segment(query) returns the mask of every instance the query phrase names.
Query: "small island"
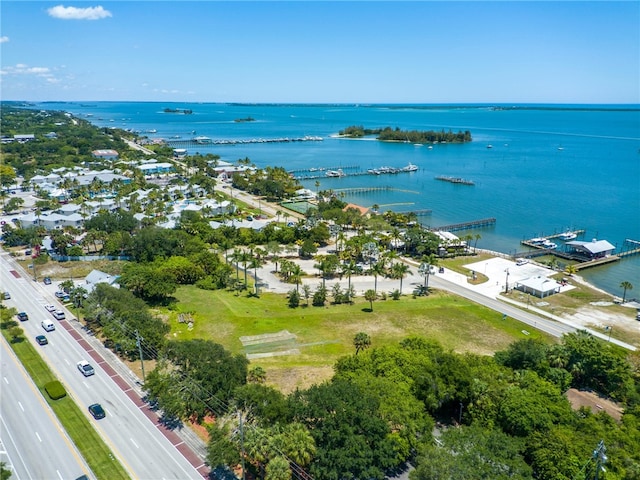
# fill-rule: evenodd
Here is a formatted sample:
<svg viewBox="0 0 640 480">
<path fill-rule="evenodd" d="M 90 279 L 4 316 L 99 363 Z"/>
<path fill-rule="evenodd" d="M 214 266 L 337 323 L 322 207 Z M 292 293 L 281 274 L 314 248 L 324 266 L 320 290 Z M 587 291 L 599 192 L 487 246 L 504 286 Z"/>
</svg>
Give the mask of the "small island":
<svg viewBox="0 0 640 480">
<path fill-rule="evenodd" d="M 444 130 L 438 131 L 418 131 L 414 130 L 408 131 L 404 131 L 398 128 L 393 129 L 389 127 L 373 129 L 366 129 L 362 126 L 351 126 L 339 132 L 339 136 L 351 138 L 360 138 L 365 136 L 376 135 L 378 140 L 392 142 L 417 143 L 461 143 L 470 142 L 472 139 L 470 131 L 459 131 L 455 133 L 450 130 L 446 133 Z"/>
<path fill-rule="evenodd" d="M 252 122 L 256 120 L 253 117 L 249 116 L 245 118 L 239 118 L 234 120 L 234 122 L 239 123 L 248 122 Z"/>
<path fill-rule="evenodd" d="M 166 108 L 162 111 L 164 111 L 164 113 L 172 113 L 187 114 L 191 114 L 194 112 L 190 109 L 180 109 Z"/>
</svg>

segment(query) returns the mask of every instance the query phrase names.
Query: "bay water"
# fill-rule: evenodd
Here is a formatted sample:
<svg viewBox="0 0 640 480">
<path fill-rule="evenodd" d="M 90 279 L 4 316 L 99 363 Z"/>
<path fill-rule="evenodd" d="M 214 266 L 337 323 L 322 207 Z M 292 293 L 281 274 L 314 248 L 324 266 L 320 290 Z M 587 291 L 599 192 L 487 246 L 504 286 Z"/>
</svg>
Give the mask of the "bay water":
<svg viewBox="0 0 640 480">
<path fill-rule="evenodd" d="M 320 178 L 302 181 L 304 186 L 313 190 L 344 190 L 344 201 L 400 212 L 431 210 L 431 214 L 418 217 L 425 226 L 441 226 L 494 217 L 496 225 L 457 233 L 481 234 L 477 247 L 508 253 L 524 250 L 519 241 L 528 238 L 562 232 L 568 229 L 585 229 L 580 240 L 605 239 L 621 250 L 626 239 L 640 241 L 640 105 L 339 105 L 116 102 L 64 103 L 42 102 L 36 108 L 67 111 L 98 126 L 131 129 L 151 138 L 187 140 L 201 135 L 216 140 L 244 140 L 321 137 L 322 141 L 247 143 L 188 146 L 189 153 L 213 153 L 230 162 L 247 158 L 258 167 L 281 166 L 288 170 L 343 168 L 346 174 L 386 166 L 400 168 L 414 163 L 418 171 L 393 175 L 367 175 L 330 178 L 314 171 Z M 470 130 L 473 139 L 471 143 L 423 145 L 378 142 L 373 137 L 355 140 L 335 137 L 339 131 L 353 125 L 371 128 L 391 127 L 403 130 Z M 620 283 L 627 280 L 640 292 L 640 254 L 608 265 L 584 270 L 579 274 L 597 287 L 621 297 Z M 472 186 L 435 180 L 436 176 L 461 177 L 475 182 Z M 193 114 L 166 113 L 164 108 L 192 110 Z M 357 187 L 382 187 L 368 192 L 352 193 Z M 640 298 L 633 289 L 626 296 Z"/>
</svg>

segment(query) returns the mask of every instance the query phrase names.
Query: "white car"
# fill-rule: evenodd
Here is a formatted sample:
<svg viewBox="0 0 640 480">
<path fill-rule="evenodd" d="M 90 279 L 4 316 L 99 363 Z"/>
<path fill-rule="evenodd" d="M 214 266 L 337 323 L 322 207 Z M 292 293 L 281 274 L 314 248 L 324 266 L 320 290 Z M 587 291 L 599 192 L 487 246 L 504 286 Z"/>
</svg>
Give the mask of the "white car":
<svg viewBox="0 0 640 480">
<path fill-rule="evenodd" d="M 52 312 L 56 310 L 56 306 L 55 306 L 51 304 L 46 304 L 44 307 L 47 311 Z"/>
<path fill-rule="evenodd" d="M 89 376 L 94 375 L 95 372 L 92 366 L 85 360 L 82 360 L 77 363 L 77 367 L 80 372 L 86 377 Z"/>
</svg>

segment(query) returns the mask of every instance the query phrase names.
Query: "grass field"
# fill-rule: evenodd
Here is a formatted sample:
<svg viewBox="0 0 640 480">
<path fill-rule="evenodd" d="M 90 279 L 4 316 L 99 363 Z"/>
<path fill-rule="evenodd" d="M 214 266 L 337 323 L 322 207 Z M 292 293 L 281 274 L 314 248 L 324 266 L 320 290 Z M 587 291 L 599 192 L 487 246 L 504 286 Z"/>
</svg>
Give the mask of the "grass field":
<svg viewBox="0 0 640 480">
<path fill-rule="evenodd" d="M 403 296 L 399 301 L 391 300 L 373 302 L 373 311 L 369 311 L 369 303 L 362 298 L 356 298 L 353 305 L 327 305 L 323 307 L 304 306 L 294 309 L 288 308 L 285 296 L 268 293 L 257 298 L 225 291 L 206 291 L 191 287 L 180 287 L 175 295 L 179 302 L 172 308 L 157 311 L 171 324 L 171 336 L 175 339 L 205 338 L 216 342 L 235 353 L 246 353 L 239 337 L 276 333 L 285 329 L 296 336 L 295 346 L 301 352 L 297 355 L 276 356 L 251 360 L 251 365 L 259 365 L 267 371 L 268 382 L 287 392 L 329 378 L 332 373 L 332 366 L 339 357 L 354 353 L 353 340 L 356 333 L 365 332 L 370 335 L 374 347 L 397 342 L 411 335 L 420 335 L 438 340 L 445 348 L 459 352 L 470 352 L 487 355 L 504 348 L 516 339 L 523 338 L 522 324 L 511 319 L 503 320 L 501 314 L 451 294 L 437 291 L 426 297 Z M 191 330 L 185 323 L 178 323 L 178 313 L 191 312 L 194 321 Z M 277 350 L 273 345 L 264 345 L 262 351 Z M 530 337 L 545 337 L 541 332 L 532 331 Z M 251 346 L 251 353 L 259 351 L 261 347 Z M 291 348 L 291 344 L 282 347 Z"/>
<path fill-rule="evenodd" d="M 48 382 L 57 379 L 35 349 L 28 341 L 24 340 L 16 342 L 11 342 L 7 330 L 3 330 L 3 334 L 33 380 L 39 390 L 56 415 L 69 436 L 72 440 L 97 478 L 105 480 L 129 479 L 130 478 L 122 466 L 116 459 L 91 424 L 87 417 L 74 402 L 72 398 L 68 395 L 61 399 L 53 401 L 49 398 L 44 389 L 44 385 Z"/>
</svg>

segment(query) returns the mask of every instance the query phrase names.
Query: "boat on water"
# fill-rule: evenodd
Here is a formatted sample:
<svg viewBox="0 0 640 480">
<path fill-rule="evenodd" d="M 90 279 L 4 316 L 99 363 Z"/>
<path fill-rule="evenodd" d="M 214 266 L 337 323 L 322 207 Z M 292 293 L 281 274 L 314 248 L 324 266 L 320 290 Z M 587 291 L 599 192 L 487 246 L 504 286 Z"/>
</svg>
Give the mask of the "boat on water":
<svg viewBox="0 0 640 480">
<path fill-rule="evenodd" d="M 541 244 L 544 248 L 549 249 L 555 249 L 557 248 L 557 244 L 548 240 L 546 240 Z"/>
<path fill-rule="evenodd" d="M 409 163 L 409 164 L 401 169 L 401 171 L 406 172 L 411 172 L 419 170 L 417 169 L 419 168 L 415 165 L 411 163 Z"/>
<path fill-rule="evenodd" d="M 155 129 L 149 129 L 144 132 L 146 133 L 157 133 L 157 130 Z"/>
<path fill-rule="evenodd" d="M 329 177 L 342 177 L 345 175 L 341 168 L 337 170 L 329 170 L 326 172 L 326 176 Z"/>
<path fill-rule="evenodd" d="M 212 142 L 211 138 L 204 136 L 198 136 L 194 138 L 193 137 L 193 141 L 198 144 L 208 144 L 212 143 Z"/>
<path fill-rule="evenodd" d="M 568 241 L 577 238 L 577 234 L 576 233 L 571 231 L 567 231 L 567 232 L 560 234 L 559 237 L 561 240 Z"/>
<path fill-rule="evenodd" d="M 529 241 L 529 243 L 536 245 L 540 245 L 544 243 L 547 239 L 543 237 L 537 237 L 535 238 L 531 238 Z"/>
</svg>

